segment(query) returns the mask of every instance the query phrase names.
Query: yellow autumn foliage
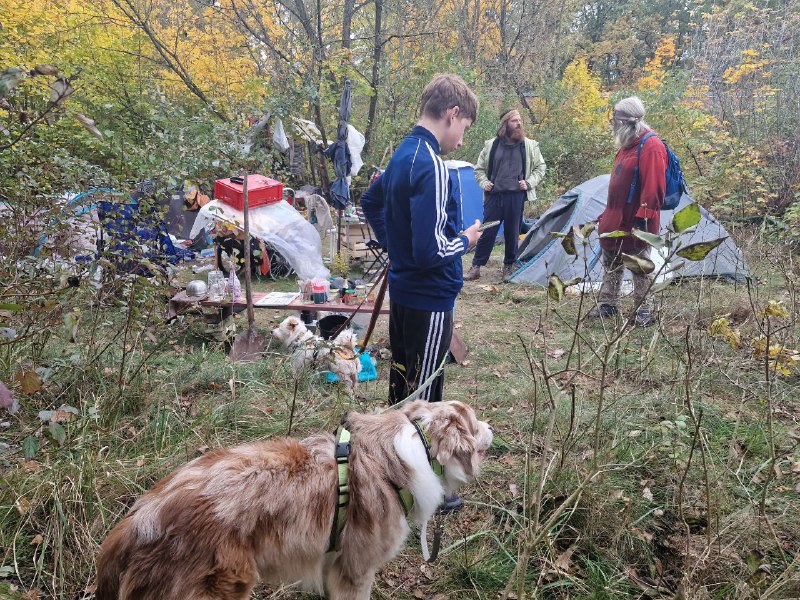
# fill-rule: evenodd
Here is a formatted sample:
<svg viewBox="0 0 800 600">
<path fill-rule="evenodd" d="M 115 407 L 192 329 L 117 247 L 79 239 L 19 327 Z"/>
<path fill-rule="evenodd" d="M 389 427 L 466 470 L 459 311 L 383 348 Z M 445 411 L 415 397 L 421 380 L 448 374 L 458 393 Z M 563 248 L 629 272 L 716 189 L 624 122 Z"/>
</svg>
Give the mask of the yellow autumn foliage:
<svg viewBox="0 0 800 600">
<path fill-rule="evenodd" d="M 729 320 L 723 316 L 714 320 L 707 330 L 709 336 L 725 340 L 733 349 L 737 349 L 741 348 L 741 332 L 737 329 L 733 329 Z"/>
<path fill-rule="evenodd" d="M 647 60 L 644 69 L 646 74 L 637 81 L 638 88 L 644 91 L 653 91 L 660 87 L 663 83 L 669 71 L 675 60 L 676 54 L 676 44 L 674 36 L 666 36 L 660 40 L 653 57 Z"/>
<path fill-rule="evenodd" d="M 745 77 L 751 75 L 758 74 L 764 78 L 769 77 L 770 73 L 763 68 L 771 64 L 769 60 L 759 59 L 760 55 L 758 51 L 752 49 L 742 50 L 743 61 L 738 65 L 734 67 L 730 67 L 725 70 L 722 77 L 725 82 L 730 85 L 736 85 Z"/>
<path fill-rule="evenodd" d="M 565 69 L 561 83 L 570 93 L 562 108 L 567 118 L 577 124 L 588 127 L 604 127 L 606 123 L 606 111 L 608 104 L 607 99 L 602 92 L 600 79 L 592 74 L 588 67 L 585 59 L 581 58 L 573 62 Z"/>
</svg>

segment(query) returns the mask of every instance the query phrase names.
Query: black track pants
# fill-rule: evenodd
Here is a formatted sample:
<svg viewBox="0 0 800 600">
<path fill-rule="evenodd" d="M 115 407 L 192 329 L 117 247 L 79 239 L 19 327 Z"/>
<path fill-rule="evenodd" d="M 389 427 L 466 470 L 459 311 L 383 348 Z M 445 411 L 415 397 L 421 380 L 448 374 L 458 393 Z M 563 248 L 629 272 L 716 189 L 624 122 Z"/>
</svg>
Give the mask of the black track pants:
<svg viewBox="0 0 800 600">
<path fill-rule="evenodd" d="M 404 399 L 432 374 L 441 364 L 449 349 L 453 328 L 454 311 L 434 312 L 415 310 L 391 302 L 390 309 L 389 338 L 392 355 L 392 364 L 390 374 L 389 404 L 395 404 Z M 419 398 L 432 402 L 442 401 L 444 376 L 443 370 Z"/>
</svg>

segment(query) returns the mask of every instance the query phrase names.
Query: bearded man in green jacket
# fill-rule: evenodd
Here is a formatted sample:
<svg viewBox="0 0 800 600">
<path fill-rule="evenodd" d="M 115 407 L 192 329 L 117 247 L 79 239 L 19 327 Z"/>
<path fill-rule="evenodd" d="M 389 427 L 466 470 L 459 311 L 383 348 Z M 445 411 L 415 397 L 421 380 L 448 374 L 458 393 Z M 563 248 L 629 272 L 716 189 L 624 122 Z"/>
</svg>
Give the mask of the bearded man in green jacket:
<svg viewBox="0 0 800 600">
<path fill-rule="evenodd" d="M 480 268 L 488 262 L 500 225 L 504 226 L 505 251 L 501 278 L 505 280 L 511 276 L 517 251 L 521 220 L 525 201 L 536 199 L 536 187 L 544 178 L 546 166 L 537 142 L 526 137 L 520 113 L 512 108 L 501 113 L 499 130 L 496 137 L 486 141 L 475 168 L 476 180 L 484 191 L 484 209 L 483 222 L 500 221 L 498 225 L 485 231 L 477 245 L 471 268 L 464 279 L 475 280 L 480 277 Z"/>
</svg>

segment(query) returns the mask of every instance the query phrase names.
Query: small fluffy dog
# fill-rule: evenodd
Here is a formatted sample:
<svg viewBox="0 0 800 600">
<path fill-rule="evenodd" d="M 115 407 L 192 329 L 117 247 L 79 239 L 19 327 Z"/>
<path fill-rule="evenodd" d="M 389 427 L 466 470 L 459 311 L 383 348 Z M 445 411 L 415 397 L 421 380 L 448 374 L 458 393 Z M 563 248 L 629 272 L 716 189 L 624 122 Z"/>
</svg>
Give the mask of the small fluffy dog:
<svg viewBox="0 0 800 600">
<path fill-rule="evenodd" d="M 356 334 L 349 328 L 342 331 L 331 341 L 325 340 L 318 336 L 311 333 L 301 319 L 295 316 L 289 316 L 272 331 L 272 335 L 288 349 L 292 351 L 291 357 L 293 373 L 297 378 L 304 370 L 314 367 L 320 367 L 334 373 L 350 388 L 354 387 L 358 380 L 358 374 L 361 370 L 361 363 L 357 356 L 356 348 L 357 338 Z"/>
<path fill-rule="evenodd" d="M 282 438 L 209 452 L 168 475 L 142 496 L 103 542 L 97 563 L 96 600 L 245 600 L 258 580 L 274 583 L 302 582 L 304 588 L 337 600 L 369 600 L 375 572 L 398 553 L 410 529 L 397 490 L 410 490 L 415 502 L 407 518 L 425 526 L 442 501 L 445 492 L 452 493 L 476 476 L 493 436 L 488 424 L 477 419 L 472 409 L 459 401 L 432 403 L 419 401 L 379 414 L 348 413 L 342 421 L 352 435 L 348 466 L 349 502 L 338 551 L 329 551 L 338 487 L 334 435 L 320 434 L 301 440 Z M 433 473 L 425 446 L 413 421 L 418 421 L 430 444 L 430 455 L 444 466 L 443 480 Z"/>
</svg>

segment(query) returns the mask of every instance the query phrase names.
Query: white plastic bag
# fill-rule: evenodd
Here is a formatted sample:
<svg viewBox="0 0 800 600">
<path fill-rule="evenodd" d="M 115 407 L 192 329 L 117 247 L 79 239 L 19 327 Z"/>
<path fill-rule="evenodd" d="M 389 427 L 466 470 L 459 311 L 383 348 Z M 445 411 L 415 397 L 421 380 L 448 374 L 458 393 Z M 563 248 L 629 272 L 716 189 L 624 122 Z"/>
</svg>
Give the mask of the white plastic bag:
<svg viewBox="0 0 800 600">
<path fill-rule="evenodd" d="M 284 127 L 281 119 L 277 119 L 275 123 L 272 140 L 276 148 L 278 148 L 281 152 L 285 152 L 289 149 L 290 145 L 284 129 Z"/>
</svg>

